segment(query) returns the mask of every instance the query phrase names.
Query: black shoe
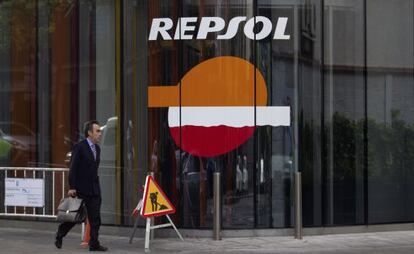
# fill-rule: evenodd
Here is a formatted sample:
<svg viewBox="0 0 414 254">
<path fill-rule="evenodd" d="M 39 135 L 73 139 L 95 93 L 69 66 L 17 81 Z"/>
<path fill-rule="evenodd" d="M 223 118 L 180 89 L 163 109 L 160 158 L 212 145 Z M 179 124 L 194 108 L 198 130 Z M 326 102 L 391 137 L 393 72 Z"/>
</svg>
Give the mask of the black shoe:
<svg viewBox="0 0 414 254">
<path fill-rule="evenodd" d="M 89 251 L 107 251 L 108 249 L 108 248 L 101 245 L 96 245 L 98 246 L 91 246 L 89 247 Z"/>
<path fill-rule="evenodd" d="M 56 237 L 54 244 L 55 244 L 56 248 L 61 249 L 62 247 L 62 238 Z"/>
</svg>

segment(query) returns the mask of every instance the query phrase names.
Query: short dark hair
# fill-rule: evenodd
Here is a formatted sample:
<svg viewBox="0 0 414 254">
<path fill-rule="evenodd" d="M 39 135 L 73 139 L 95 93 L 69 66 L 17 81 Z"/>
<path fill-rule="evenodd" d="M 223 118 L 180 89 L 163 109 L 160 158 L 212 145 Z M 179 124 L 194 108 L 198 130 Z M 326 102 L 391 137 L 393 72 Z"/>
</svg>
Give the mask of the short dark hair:
<svg viewBox="0 0 414 254">
<path fill-rule="evenodd" d="M 92 133 L 93 129 L 93 124 L 95 124 L 100 125 L 98 121 L 96 120 L 91 120 L 85 123 L 84 134 L 86 139 L 89 136 L 88 131 L 91 131 Z"/>
</svg>

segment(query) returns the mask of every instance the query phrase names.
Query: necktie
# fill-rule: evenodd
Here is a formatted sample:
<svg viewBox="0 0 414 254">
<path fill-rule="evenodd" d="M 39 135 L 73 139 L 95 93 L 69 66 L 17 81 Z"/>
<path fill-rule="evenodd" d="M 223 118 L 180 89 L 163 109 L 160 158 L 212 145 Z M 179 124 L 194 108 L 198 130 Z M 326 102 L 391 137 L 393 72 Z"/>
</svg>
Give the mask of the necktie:
<svg viewBox="0 0 414 254">
<path fill-rule="evenodd" d="M 94 143 L 93 145 L 92 143 L 91 148 L 92 151 L 93 153 L 95 161 L 96 159 L 97 154 L 96 149 Z"/>
</svg>

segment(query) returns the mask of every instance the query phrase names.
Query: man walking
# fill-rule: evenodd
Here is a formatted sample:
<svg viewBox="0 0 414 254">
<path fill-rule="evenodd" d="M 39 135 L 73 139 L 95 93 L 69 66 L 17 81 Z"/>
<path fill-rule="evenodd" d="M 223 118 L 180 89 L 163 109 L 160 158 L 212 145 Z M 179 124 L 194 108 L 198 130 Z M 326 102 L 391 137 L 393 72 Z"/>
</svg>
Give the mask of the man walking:
<svg viewBox="0 0 414 254">
<path fill-rule="evenodd" d="M 69 188 L 68 195 L 73 197 L 77 196 L 84 200 L 87 210 L 88 218 L 91 228 L 90 234 L 89 249 L 91 251 L 105 251 L 108 249 L 101 245 L 98 240 L 99 229 L 101 222 L 100 212 L 101 202 L 101 191 L 99 182 L 98 171 L 100 160 L 100 147 L 96 144 L 99 142 L 101 135 L 100 127 L 98 122 L 93 120 L 86 123 L 85 130 L 85 139 L 74 146 L 72 152 L 69 175 Z M 62 246 L 62 239 L 77 223 L 65 222 L 59 225 L 55 241 L 55 246 L 60 249 Z"/>
</svg>

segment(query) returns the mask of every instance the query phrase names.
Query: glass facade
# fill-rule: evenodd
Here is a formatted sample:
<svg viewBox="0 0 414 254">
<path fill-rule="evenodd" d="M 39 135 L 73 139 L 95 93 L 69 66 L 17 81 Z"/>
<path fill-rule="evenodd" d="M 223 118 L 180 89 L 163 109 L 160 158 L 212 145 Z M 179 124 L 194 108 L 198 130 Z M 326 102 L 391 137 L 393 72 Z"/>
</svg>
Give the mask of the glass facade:
<svg viewBox="0 0 414 254">
<path fill-rule="evenodd" d="M 410 183 L 414 176 L 414 172 L 412 169 L 414 152 L 412 140 L 413 130 L 413 92 L 414 76 L 413 71 L 414 57 L 413 1 L 396 1 L 394 5 L 386 1 L 367 1 L 367 17 L 366 21 L 367 31 L 366 37 L 367 43 L 367 71 L 366 75 L 367 109 L 367 177 L 368 223 L 377 223 L 413 221 L 413 198 L 411 194 L 414 188 Z M 377 23 L 381 16 L 381 24 Z"/>
<path fill-rule="evenodd" d="M 0 1 L 0 8 L 1 53 L 0 78 L 0 127 L 3 145 L 9 143 L 1 158 L 1 166 L 14 167 L 65 167 L 72 145 L 83 136 L 83 124 L 89 119 L 96 119 L 105 127 L 102 142 L 102 161 L 100 169 L 100 179 L 103 186 L 102 218 L 105 223 L 115 223 L 116 213 L 116 190 L 121 183 L 115 181 L 116 160 L 116 124 L 117 120 L 116 107 L 115 58 L 115 41 L 113 35 L 115 31 L 115 23 L 114 2 L 107 1 Z M 46 181 L 47 202 L 52 200 L 52 187 L 50 182 Z M 57 176 L 55 189 L 62 187 L 62 178 Z M 56 200 L 61 200 L 60 192 L 53 195 Z M 1 186 L 4 190 L 4 179 Z"/>
<path fill-rule="evenodd" d="M 223 1 L 213 0 L 185 1 L 167 0 L 102 0 L 60 1 L 56 0 L 18 1 L 0 0 L 0 167 L 66 167 L 72 145 L 81 139 L 84 121 L 96 118 L 103 127 L 100 179 L 103 192 L 102 219 L 105 225 L 133 225 L 133 219 L 130 215 L 142 195 L 139 191 L 148 173 L 152 173 L 176 208 L 172 218 L 180 228 L 213 228 L 213 172 L 222 172 L 222 226 L 226 229 L 283 228 L 293 227 L 293 181 L 296 170 L 302 172 L 303 203 L 303 222 L 307 227 L 413 222 L 414 200 L 412 182 L 414 178 L 414 121 L 412 109 L 414 105 L 414 2 L 410 0 L 277 0 Z M 47 205 L 61 198 L 47 178 L 45 189 Z M 4 172 L 0 176 L 0 188 L 4 189 Z M 57 186 L 63 186 L 62 178 L 58 177 Z"/>
</svg>

